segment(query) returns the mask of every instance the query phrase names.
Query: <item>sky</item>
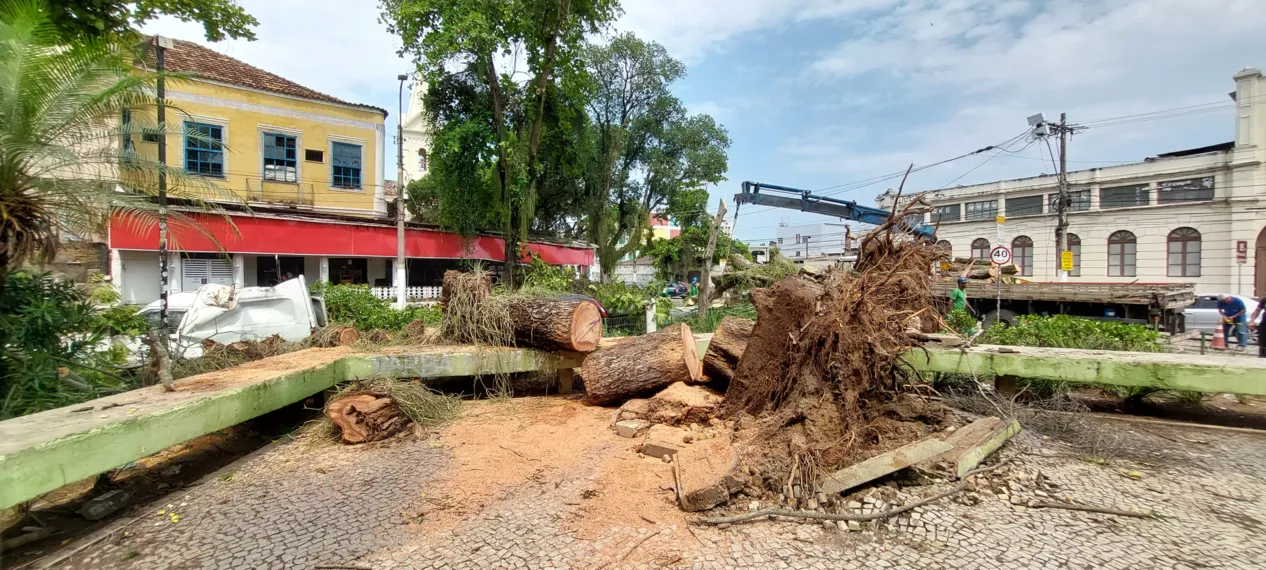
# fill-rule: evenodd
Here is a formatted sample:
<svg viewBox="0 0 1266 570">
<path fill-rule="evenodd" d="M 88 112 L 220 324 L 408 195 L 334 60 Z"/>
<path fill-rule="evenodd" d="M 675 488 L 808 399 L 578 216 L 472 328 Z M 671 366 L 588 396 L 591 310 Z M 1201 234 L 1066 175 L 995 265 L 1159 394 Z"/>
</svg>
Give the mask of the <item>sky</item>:
<svg viewBox="0 0 1266 570">
<path fill-rule="evenodd" d="M 612 28 L 660 43 L 687 65 L 688 75 L 673 88 L 692 113 L 710 113 L 728 129 L 732 139 L 727 180 L 711 188 L 711 208 L 723 197 L 733 213 L 732 197 L 744 179 L 803 188 L 873 206 L 876 195 L 900 181 L 857 184 L 916 165 L 932 164 L 1015 138 L 1027 129 L 1026 117 L 1039 112 L 1052 121 L 1065 111 L 1071 123 L 1088 126 L 1068 144 L 1070 170 L 1137 161 L 1166 152 L 1233 140 L 1232 76 L 1247 65 L 1266 69 L 1266 13 L 1258 0 L 624 0 L 622 17 Z M 396 130 L 397 75 L 415 67 L 395 54 L 400 43 L 379 24 L 377 3 L 369 0 L 238 0 L 260 23 L 257 41 L 229 40 L 210 47 L 329 95 L 390 110 L 387 132 Z M 1007 147 L 1011 152 L 987 151 L 914 173 L 906 187 L 918 191 L 1054 172 L 1046 147 L 1020 138 Z M 747 206 L 736 219 L 736 237 L 753 242 L 773 239 L 778 224 L 833 220 L 811 214 Z M 148 24 L 144 31 L 205 43 L 199 26 L 166 18 Z"/>
</svg>

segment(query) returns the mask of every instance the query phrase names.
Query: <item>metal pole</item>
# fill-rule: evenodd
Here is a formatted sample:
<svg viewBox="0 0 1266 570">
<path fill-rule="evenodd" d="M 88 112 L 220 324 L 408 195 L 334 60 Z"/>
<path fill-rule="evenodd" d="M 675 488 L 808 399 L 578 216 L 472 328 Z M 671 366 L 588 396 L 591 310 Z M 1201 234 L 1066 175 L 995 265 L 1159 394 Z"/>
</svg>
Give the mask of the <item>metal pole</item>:
<svg viewBox="0 0 1266 570">
<path fill-rule="evenodd" d="M 405 290 L 407 275 L 405 268 L 405 237 L 404 194 L 403 133 L 403 113 L 402 108 L 403 85 L 408 76 L 403 73 L 397 77 L 400 82 L 398 98 L 398 114 L 397 118 L 398 126 L 397 140 L 398 152 L 397 192 L 396 203 L 397 225 L 397 256 L 395 269 L 397 282 L 397 308 L 402 309 L 406 307 L 406 299 Z"/>
<path fill-rule="evenodd" d="M 168 260 L 167 179 L 165 171 L 167 160 L 167 152 L 165 100 L 165 57 L 164 38 L 155 34 L 154 41 L 156 53 L 157 85 L 157 119 L 159 128 L 158 159 L 160 166 L 158 182 L 159 226 L 160 303 L 159 309 L 160 329 L 162 342 L 166 342 L 168 335 L 168 297 L 169 273 Z"/>
<path fill-rule="evenodd" d="M 1066 113 L 1061 113 L 1059 130 L 1060 134 L 1060 153 L 1058 178 L 1059 182 L 1059 195 L 1057 201 L 1057 209 L 1058 219 L 1056 232 L 1057 236 L 1057 249 L 1058 255 L 1062 256 L 1062 252 L 1068 251 L 1068 220 L 1067 213 L 1071 199 L 1068 187 L 1066 174 L 1067 170 L 1067 140 L 1068 130 L 1066 120 Z M 1062 258 L 1058 267 L 1058 281 L 1064 282 L 1068 280 L 1069 272 L 1062 268 Z"/>
</svg>

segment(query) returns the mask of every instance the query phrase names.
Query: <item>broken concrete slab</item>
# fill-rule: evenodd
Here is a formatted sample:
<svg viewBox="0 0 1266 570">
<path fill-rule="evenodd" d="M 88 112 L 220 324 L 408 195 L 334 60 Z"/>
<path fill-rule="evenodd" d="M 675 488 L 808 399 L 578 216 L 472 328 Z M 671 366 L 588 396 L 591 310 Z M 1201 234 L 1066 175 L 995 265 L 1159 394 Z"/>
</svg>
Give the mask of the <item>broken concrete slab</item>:
<svg viewBox="0 0 1266 570">
<path fill-rule="evenodd" d="M 959 456 L 956 460 L 955 470 L 958 477 L 961 478 L 974 469 L 986 458 L 997 450 L 1009 440 L 1019 433 L 1022 429 L 1018 421 L 1012 420 L 1008 422 L 1004 422 L 999 425 L 985 438 Z"/>
<path fill-rule="evenodd" d="M 643 420 L 623 420 L 615 423 L 613 427 L 618 435 L 627 438 L 633 438 L 649 428 L 651 426 L 650 422 Z"/>
<path fill-rule="evenodd" d="M 109 491 L 90 500 L 85 503 L 78 512 L 81 516 L 90 521 L 98 521 L 126 506 L 128 500 L 130 496 L 126 491 L 117 489 Z"/>
<path fill-rule="evenodd" d="M 991 416 L 978 419 L 964 426 L 958 428 L 944 440 L 947 444 L 951 445 L 952 449 L 933 458 L 924 464 L 930 465 L 936 463 L 947 463 L 954 465 L 959 457 L 976 446 L 993 433 L 1002 420 L 998 417 Z"/>
<path fill-rule="evenodd" d="M 666 425 L 652 424 L 645 433 L 645 440 L 639 450 L 642 454 L 661 459 L 664 455 L 674 456 L 681 449 L 685 447 L 687 436 L 693 435 L 687 430 Z"/>
<path fill-rule="evenodd" d="M 828 494 L 841 493 L 857 486 L 935 457 L 952 449 L 952 445 L 935 438 L 928 438 L 904 446 L 835 472 L 824 478 L 819 486 L 819 490 Z"/>
<path fill-rule="evenodd" d="M 690 385 L 683 382 L 677 382 L 662 390 L 646 401 L 646 418 L 657 424 L 679 425 L 694 422 L 705 422 L 714 415 L 722 400 L 722 394 L 704 386 Z"/>
<path fill-rule="evenodd" d="M 681 508 L 689 513 L 705 510 L 727 502 L 731 493 L 742 488 L 742 483 L 738 476 L 739 457 L 727 438 L 718 437 L 687 446 L 677 453 L 675 460 L 676 466 L 674 470 Z"/>
</svg>

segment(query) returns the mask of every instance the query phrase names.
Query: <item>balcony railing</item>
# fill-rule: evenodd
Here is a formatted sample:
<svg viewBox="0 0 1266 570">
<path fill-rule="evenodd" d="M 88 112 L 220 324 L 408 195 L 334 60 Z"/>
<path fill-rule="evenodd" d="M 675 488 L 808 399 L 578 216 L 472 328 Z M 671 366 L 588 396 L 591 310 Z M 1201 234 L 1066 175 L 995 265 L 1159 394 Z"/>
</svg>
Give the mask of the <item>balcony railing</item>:
<svg viewBox="0 0 1266 570">
<path fill-rule="evenodd" d="M 312 183 L 294 182 L 286 182 L 270 179 L 266 180 L 261 177 L 246 178 L 247 200 L 251 202 L 259 202 L 286 205 L 300 205 L 309 206 L 314 205 L 314 187 Z"/>
<path fill-rule="evenodd" d="M 426 301 L 439 300 L 441 296 L 441 287 L 417 286 L 408 286 L 405 291 L 407 301 Z M 397 291 L 395 287 L 372 287 L 371 292 L 376 298 L 387 300 L 392 300 L 396 299 Z"/>
</svg>

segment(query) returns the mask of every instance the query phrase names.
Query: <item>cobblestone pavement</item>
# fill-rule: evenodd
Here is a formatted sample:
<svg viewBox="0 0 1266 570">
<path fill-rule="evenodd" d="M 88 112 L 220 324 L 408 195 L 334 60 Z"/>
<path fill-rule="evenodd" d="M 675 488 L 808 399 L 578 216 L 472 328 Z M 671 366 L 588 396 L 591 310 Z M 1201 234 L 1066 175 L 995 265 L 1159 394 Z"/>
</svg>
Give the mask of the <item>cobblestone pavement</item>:
<svg viewBox="0 0 1266 570">
<path fill-rule="evenodd" d="M 178 498 L 158 501 L 136 512 L 133 521 L 115 523 L 113 536 L 69 560 L 66 568 L 110 568 L 231 569 L 260 568 L 287 569 L 344 564 L 385 546 L 401 543 L 405 539 L 404 514 L 418 501 L 417 488 L 446 464 L 447 453 L 418 440 L 398 440 L 381 445 L 360 447 L 314 446 L 301 441 L 283 445 L 252 460 L 238 470 L 225 473 Z"/>
<path fill-rule="evenodd" d="M 920 508 L 886 524 L 853 529 L 780 521 L 737 524 L 724 529 L 686 524 L 687 517 L 672 507 L 667 464 L 634 455 L 627 441 L 592 427 L 609 422 L 609 412 L 555 399 L 543 407 L 568 412 L 539 422 L 521 417 L 504 426 L 480 426 L 465 438 L 447 433 L 431 440 L 409 438 L 378 448 L 284 446 L 255 459 L 227 481 L 213 481 L 189 493 L 175 508 L 183 518 L 175 524 L 155 513 L 164 503 L 152 504 L 148 515 L 73 559 L 75 568 L 313 568 L 320 564 L 354 565 L 377 570 L 416 568 L 762 568 L 1024 569 L 1035 568 L 1181 569 L 1266 567 L 1266 506 L 1266 439 L 1254 435 L 1148 426 L 1140 435 L 1166 451 L 1155 461 L 1091 463 L 1027 431 L 1000 454 L 1012 458 L 1011 475 L 978 482 L 974 493 Z M 1031 502 L 1060 499 L 1120 509 L 1157 511 L 1162 519 L 1139 519 L 1026 506 Z M 535 448 L 530 442 L 548 432 L 562 438 L 567 449 Z M 876 492 L 860 509 L 883 508 L 884 497 Z M 483 491 L 463 488 L 463 481 L 478 482 Z M 458 422 L 504 421 L 482 416 Z M 905 488 L 906 497 L 931 489 Z M 533 433 L 541 423 L 551 423 L 547 432 Z M 744 509 L 750 499 L 735 498 Z"/>
</svg>

